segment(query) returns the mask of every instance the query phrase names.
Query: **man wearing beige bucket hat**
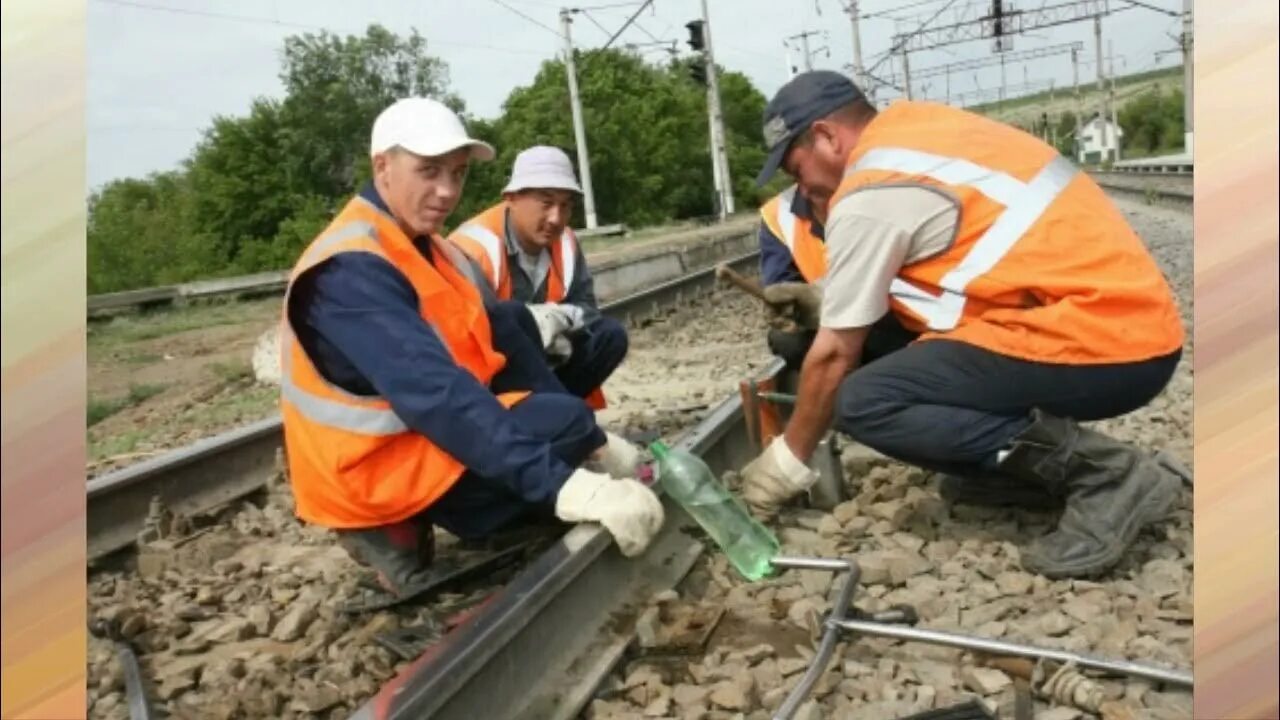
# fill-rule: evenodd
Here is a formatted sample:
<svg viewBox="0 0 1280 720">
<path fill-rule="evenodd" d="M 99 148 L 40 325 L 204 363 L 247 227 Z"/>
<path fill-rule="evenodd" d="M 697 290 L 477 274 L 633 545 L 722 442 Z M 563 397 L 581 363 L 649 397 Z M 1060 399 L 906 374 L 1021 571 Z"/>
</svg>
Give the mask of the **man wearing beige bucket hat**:
<svg viewBox="0 0 1280 720">
<path fill-rule="evenodd" d="M 516 159 L 502 201 L 461 224 L 449 239 L 477 262 L 499 299 L 526 303 L 533 321 L 526 330 L 541 342 L 557 376 L 569 392 L 583 398 L 597 411 L 606 405 L 600 387 L 626 357 L 628 336 L 622 324 L 601 314 L 594 293 L 592 276 L 576 237 L 569 224 L 580 189 L 569 157 L 559 148 L 537 145 L 521 152 Z"/>
<path fill-rule="evenodd" d="M 409 97 L 392 104 L 373 122 L 370 152 L 374 176 L 301 254 L 287 285 L 281 333 L 281 406 L 289 479 L 298 516 L 307 523 L 334 530 L 351 557 L 375 570 L 382 587 L 403 601 L 428 588 L 449 569 L 433 567 L 433 527 L 440 526 L 462 540 L 486 540 L 530 524 L 598 522 L 608 530 L 625 556 L 641 554 L 662 526 L 664 509 L 654 493 L 634 478 L 636 451 L 603 432 L 583 400 L 568 393 L 548 370 L 541 351 L 513 317 L 528 318 L 521 304 L 496 302 L 469 259 L 440 236 L 440 229 L 460 198 L 471 161 L 493 159 L 493 147 L 470 137 L 458 116 L 438 100 Z"/>
</svg>

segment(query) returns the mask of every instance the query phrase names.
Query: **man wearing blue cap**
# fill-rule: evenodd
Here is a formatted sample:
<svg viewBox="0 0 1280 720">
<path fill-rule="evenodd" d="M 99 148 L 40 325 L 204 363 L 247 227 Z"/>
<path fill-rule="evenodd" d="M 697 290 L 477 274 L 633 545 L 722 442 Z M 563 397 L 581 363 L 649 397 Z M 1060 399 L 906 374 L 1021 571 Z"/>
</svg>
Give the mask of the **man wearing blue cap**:
<svg viewBox="0 0 1280 720">
<path fill-rule="evenodd" d="M 802 366 L 796 410 L 785 431 L 743 473 L 743 498 L 767 517 L 817 479 L 805 463 L 829 426 L 895 459 L 946 474 L 942 492 L 953 501 L 1062 510 L 1058 528 L 1021 551 L 1024 567 L 1051 577 L 1088 577 L 1114 567 L 1142 528 L 1163 518 L 1179 496 L 1180 477 L 1138 449 L 1076 424 L 1126 414 L 1146 404 L 1163 390 L 1179 362 L 1184 333 L 1172 291 L 1143 244 L 1099 187 L 1047 144 L 1019 130 L 965 111 L 934 103 L 900 101 L 879 113 L 843 74 L 821 71 L 799 75 L 782 88 L 765 108 L 764 134 L 770 152 L 757 182 L 762 183 L 782 168 L 810 202 L 825 207 L 826 272 L 817 291 L 796 304 L 818 329 Z"/>
</svg>

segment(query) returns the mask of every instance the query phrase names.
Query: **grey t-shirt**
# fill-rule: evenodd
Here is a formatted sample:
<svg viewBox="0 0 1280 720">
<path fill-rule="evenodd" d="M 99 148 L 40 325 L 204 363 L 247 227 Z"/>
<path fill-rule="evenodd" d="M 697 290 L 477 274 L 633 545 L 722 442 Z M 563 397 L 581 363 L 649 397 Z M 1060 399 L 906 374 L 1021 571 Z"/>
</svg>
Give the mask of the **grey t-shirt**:
<svg viewBox="0 0 1280 720">
<path fill-rule="evenodd" d="M 856 191 L 840 200 L 830 211 L 825 230 L 828 270 L 821 283 L 823 290 L 821 326 L 835 329 L 847 329 L 871 326 L 888 311 L 890 285 L 902 267 L 945 252 L 954 242 L 959 217 L 958 202 L 944 191 L 913 185 L 871 187 Z"/>
<path fill-rule="evenodd" d="M 541 249 L 535 254 L 528 254 L 515 238 L 515 231 L 511 224 L 509 212 L 505 224 L 505 242 L 508 255 L 514 254 L 517 258 L 519 266 L 528 279 L 532 288 L 536 289 L 542 286 L 547 277 L 550 267 L 550 252 L 546 249 Z"/>
</svg>

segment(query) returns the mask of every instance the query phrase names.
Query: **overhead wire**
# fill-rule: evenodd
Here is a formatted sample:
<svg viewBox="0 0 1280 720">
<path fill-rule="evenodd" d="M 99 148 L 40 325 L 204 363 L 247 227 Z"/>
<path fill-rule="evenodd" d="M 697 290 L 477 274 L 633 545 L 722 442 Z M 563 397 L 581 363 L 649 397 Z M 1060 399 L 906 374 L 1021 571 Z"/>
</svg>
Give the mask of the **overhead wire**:
<svg viewBox="0 0 1280 720">
<path fill-rule="evenodd" d="M 207 18 L 227 21 L 333 33 L 344 32 L 364 32 L 359 30 L 349 28 L 345 29 L 260 16 L 243 15 L 213 11 L 171 7 L 132 0 L 92 0 L 97 3 L 150 11 Z M 460 42 L 427 38 L 429 44 L 472 49 L 478 49 L 511 54 L 544 56 L 546 52 L 531 49 Z"/>
</svg>

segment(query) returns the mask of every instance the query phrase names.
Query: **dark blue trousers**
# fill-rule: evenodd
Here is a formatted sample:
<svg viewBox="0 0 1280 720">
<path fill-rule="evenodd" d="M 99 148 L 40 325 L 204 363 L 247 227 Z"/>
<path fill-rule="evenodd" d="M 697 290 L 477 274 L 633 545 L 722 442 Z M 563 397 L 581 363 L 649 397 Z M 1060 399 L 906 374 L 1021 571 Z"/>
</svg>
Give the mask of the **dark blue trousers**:
<svg viewBox="0 0 1280 720">
<path fill-rule="evenodd" d="M 996 454 L 1029 426 L 1031 409 L 1079 421 L 1093 421 L 1120 416 L 1145 406 L 1166 387 L 1180 360 L 1182 350 L 1146 361 L 1101 365 L 1062 365 L 1013 359 L 967 343 L 940 339 L 917 342 L 894 321 L 884 320 L 869 333 L 865 364 L 846 377 L 839 388 L 833 427 L 886 456 L 930 470 L 971 477 L 993 469 Z"/>
<path fill-rule="evenodd" d="M 602 385 L 624 360 L 628 350 L 628 337 L 625 327 L 619 322 L 609 317 L 599 316 L 586 324 L 585 328 L 570 336 L 572 351 L 570 359 L 562 365 L 548 371 L 556 380 L 565 392 L 583 398 Z M 503 313 L 511 313 L 514 321 L 531 341 L 543 364 L 547 367 L 537 326 L 532 316 L 520 303 L 500 303 Z M 509 306 L 517 306 L 521 311 L 505 309 Z"/>
<path fill-rule="evenodd" d="M 506 356 L 507 365 L 489 384 L 495 394 L 515 390 L 532 390 L 533 394 L 508 411 L 533 436 L 548 442 L 554 455 L 572 467 L 580 466 L 590 454 L 605 444 L 606 438 L 596 423 L 594 413 L 581 398 L 569 393 L 548 367 L 534 325 L 532 338 L 525 332 L 524 323 L 532 324 L 532 318 L 521 303 L 508 302 L 491 307 L 489 312 L 495 348 Z M 425 518 L 463 539 L 478 539 L 523 519 L 554 516 L 554 507 L 533 506 L 511 492 L 501 479 L 486 478 L 467 471 L 458 482 L 425 512 Z"/>
</svg>

